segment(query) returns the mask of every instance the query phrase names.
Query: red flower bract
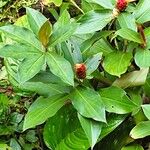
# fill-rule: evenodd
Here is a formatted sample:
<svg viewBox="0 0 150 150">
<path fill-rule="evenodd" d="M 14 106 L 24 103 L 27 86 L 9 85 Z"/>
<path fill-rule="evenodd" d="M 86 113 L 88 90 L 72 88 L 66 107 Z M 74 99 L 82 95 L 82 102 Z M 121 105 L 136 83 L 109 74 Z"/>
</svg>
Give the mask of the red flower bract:
<svg viewBox="0 0 150 150">
<path fill-rule="evenodd" d="M 85 64 L 81 63 L 83 64 L 76 64 L 75 66 L 75 70 L 76 76 L 80 79 L 84 79 L 86 76 L 86 68 Z"/>
<path fill-rule="evenodd" d="M 116 8 L 120 11 L 124 11 L 126 9 L 127 5 L 127 1 L 125 0 L 117 0 Z"/>
</svg>

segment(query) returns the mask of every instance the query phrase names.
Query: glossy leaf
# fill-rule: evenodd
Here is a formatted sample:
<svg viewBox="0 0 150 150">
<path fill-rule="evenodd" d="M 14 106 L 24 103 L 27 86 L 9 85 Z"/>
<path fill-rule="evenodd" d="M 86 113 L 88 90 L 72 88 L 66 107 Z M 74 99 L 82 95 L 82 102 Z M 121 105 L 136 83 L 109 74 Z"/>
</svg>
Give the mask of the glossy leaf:
<svg viewBox="0 0 150 150">
<path fill-rule="evenodd" d="M 145 68 L 150 67 L 150 52 L 147 48 L 147 50 L 143 49 L 138 49 L 138 51 L 136 53 L 134 58 L 137 65 L 141 68 Z"/>
<path fill-rule="evenodd" d="M 47 18 L 38 11 L 34 9 L 28 7 L 26 8 L 26 12 L 28 20 L 28 21 L 33 32 L 38 36 L 38 33 L 43 24 L 47 21 Z"/>
<path fill-rule="evenodd" d="M 121 28 L 127 28 L 132 30 L 136 32 L 137 30 L 136 20 L 135 19 L 133 15 L 129 13 L 125 12 L 127 13 L 121 13 L 118 17 L 117 19 Z"/>
<path fill-rule="evenodd" d="M 100 122 L 95 121 L 90 119 L 88 119 L 84 117 L 78 113 L 78 117 L 82 127 L 88 139 L 91 146 L 91 148 L 92 150 L 94 146 L 97 142 L 99 136 L 101 132 L 102 127 L 102 123 Z"/>
<path fill-rule="evenodd" d="M 80 22 L 80 24 L 76 31 L 76 34 L 83 34 L 92 33 L 96 31 L 101 30 L 112 20 L 112 12 L 108 11 L 103 11 L 105 12 L 101 11 L 102 12 L 96 11 L 91 11 L 87 13 L 81 17 L 78 21 L 79 24 Z"/>
<path fill-rule="evenodd" d="M 144 104 L 146 105 L 142 105 L 142 108 L 144 113 L 146 117 L 150 120 L 150 104 Z"/>
<path fill-rule="evenodd" d="M 63 42 L 70 38 L 74 33 L 78 25 L 76 24 L 78 23 L 73 22 L 68 24 L 67 24 L 63 26 L 62 26 L 53 32 L 49 40 L 49 46 L 54 46 L 59 43 Z"/>
<path fill-rule="evenodd" d="M 126 146 L 121 149 L 122 150 L 144 150 L 142 146 L 137 144 L 133 144 L 133 145 Z"/>
<path fill-rule="evenodd" d="M 20 79 L 20 82 L 23 83 L 26 81 L 27 81 L 33 77 L 41 70 L 43 65 L 44 65 L 45 61 L 45 56 L 43 54 L 39 54 L 39 55 L 34 56 L 24 59 L 20 65 L 19 66 L 18 75 Z"/>
<path fill-rule="evenodd" d="M 93 120 L 99 121 L 106 122 L 105 113 L 105 109 L 101 99 L 101 96 L 95 91 L 93 89 L 81 87 L 78 87 L 74 89 L 75 90 L 71 92 L 70 97 L 71 100 L 74 106 L 81 115 L 85 117 L 95 119 Z"/>
<path fill-rule="evenodd" d="M 106 109 L 106 111 L 113 113 L 122 114 L 131 113 L 134 109 L 138 108 L 137 107 L 129 98 L 126 94 L 126 92 L 120 88 L 116 87 L 110 87 L 102 89 L 99 91 Z"/>
<path fill-rule="evenodd" d="M 74 74 L 70 63 L 64 58 L 54 53 L 48 52 L 46 56 L 47 63 L 50 68 L 51 72 L 55 75 L 59 77 L 62 81 L 72 86 L 74 86 Z"/>
<path fill-rule="evenodd" d="M 113 87 L 114 86 L 120 87 L 125 89 L 125 88 L 137 86 L 144 85 L 146 81 L 147 76 L 149 71 L 149 68 L 144 68 L 146 69 L 142 69 L 138 71 L 135 71 L 122 75 L 121 78 L 120 78 L 114 81 L 116 82 L 113 83 Z"/>
<path fill-rule="evenodd" d="M 6 25 L 8 26 L 4 26 L 0 27 L 0 31 L 1 31 L 6 34 L 7 34 L 7 36 L 14 40 L 19 42 L 22 43 L 26 44 L 40 51 L 44 50 L 43 49 L 42 45 L 38 40 L 34 34 L 30 30 L 26 28 L 13 25 Z"/>
<path fill-rule="evenodd" d="M 23 129 L 24 131 L 30 128 L 36 127 L 35 126 L 43 123 L 49 118 L 55 115 L 58 110 L 64 105 L 67 99 L 67 96 L 62 95 L 58 95 L 53 97 L 47 98 L 39 97 L 30 107 L 25 117 Z"/>
<path fill-rule="evenodd" d="M 100 61 L 102 57 L 102 53 L 98 53 L 94 55 L 92 55 L 94 56 L 86 60 L 85 65 L 86 63 L 86 74 L 89 75 L 95 71 L 98 67 L 100 63 Z"/>
<path fill-rule="evenodd" d="M 17 59 L 26 58 L 30 57 L 34 55 L 37 55 L 41 52 L 39 52 L 35 49 L 29 46 L 22 44 L 15 44 L 11 45 L 6 45 L 0 49 L 0 56 L 2 57 L 6 57 L 6 58 L 8 57 Z"/>
<path fill-rule="evenodd" d="M 132 54 L 131 53 L 117 52 L 113 52 L 109 54 L 105 57 L 103 64 L 103 68 L 104 66 L 105 71 L 112 75 L 114 75 L 120 77 L 120 75 L 126 72 L 132 58 Z"/>
<path fill-rule="evenodd" d="M 140 34 L 130 29 L 126 28 L 123 28 L 117 31 L 116 32 L 115 34 L 122 37 L 123 38 L 128 40 L 131 41 L 138 43 L 142 44 L 140 43 L 142 43 L 142 38 L 141 40 Z"/>
<path fill-rule="evenodd" d="M 51 23 L 47 20 L 41 27 L 38 33 L 39 38 L 43 45 L 46 47 L 49 41 L 49 38 L 52 32 L 52 27 Z"/>
<path fill-rule="evenodd" d="M 150 127 L 149 129 L 150 125 L 150 121 L 144 121 L 142 122 L 141 122 L 138 124 L 131 130 L 130 135 L 133 139 L 136 139 L 143 138 L 150 135 Z"/>
<path fill-rule="evenodd" d="M 32 82 L 28 81 L 30 82 L 25 82 L 25 83 L 20 85 L 19 88 L 20 88 L 27 91 L 35 92 L 43 96 L 49 97 L 52 96 L 60 94 L 69 93 L 70 89 L 70 88 L 63 85 L 50 83 L 34 82 Z"/>
</svg>

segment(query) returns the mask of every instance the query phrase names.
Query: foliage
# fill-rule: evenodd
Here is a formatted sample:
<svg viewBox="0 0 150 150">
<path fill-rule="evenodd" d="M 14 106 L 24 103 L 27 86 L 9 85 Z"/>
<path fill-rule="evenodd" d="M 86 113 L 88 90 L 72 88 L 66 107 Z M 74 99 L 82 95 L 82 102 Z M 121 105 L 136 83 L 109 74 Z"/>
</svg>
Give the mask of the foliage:
<svg viewBox="0 0 150 150">
<path fill-rule="evenodd" d="M 146 22 L 150 21 L 149 13 L 150 5 L 150 0 L 139 0 L 139 2 L 134 2 L 134 0 L 124 0 L 124 4 L 121 0 L 116 1 L 112 0 L 104 1 L 106 0 L 81 0 L 81 8 L 73 1 L 66 2 L 65 1 L 43 1 L 44 6 L 52 2 L 59 7 L 59 14 L 55 9 L 50 11 L 56 20 L 55 24 L 38 11 L 32 8 L 26 7 L 26 14 L 21 17 L 13 24 L 0 27 L 1 38 L 0 49 L 0 56 L 4 61 L 4 69 L 7 73 L 8 80 L 14 89 L 15 93 L 8 94 L 7 90 L 0 95 L 0 115 L 2 135 L 12 135 L 23 132 L 22 136 L 12 136 L 9 145 L 5 138 L 0 146 L 4 149 L 44 149 L 43 142 L 49 149 L 60 150 L 85 150 L 89 148 L 94 149 L 95 144 L 101 148 L 105 145 L 105 149 L 114 150 L 114 148 L 118 150 L 142 149 L 146 147 L 148 143 L 138 143 L 138 139 L 145 138 L 150 135 L 150 107 L 149 92 L 150 88 L 149 71 L 150 28 Z M 78 16 L 72 18 L 67 10 L 71 2 L 80 12 Z M 24 102 L 19 95 L 26 97 Z M 19 108 L 13 111 L 14 106 Z M 103 144 L 106 140 L 109 144 Z M 43 135 L 43 140 L 41 138 L 41 132 Z M 11 113 L 11 116 L 6 115 Z M 13 124 L 8 126 L 11 122 Z"/>
</svg>

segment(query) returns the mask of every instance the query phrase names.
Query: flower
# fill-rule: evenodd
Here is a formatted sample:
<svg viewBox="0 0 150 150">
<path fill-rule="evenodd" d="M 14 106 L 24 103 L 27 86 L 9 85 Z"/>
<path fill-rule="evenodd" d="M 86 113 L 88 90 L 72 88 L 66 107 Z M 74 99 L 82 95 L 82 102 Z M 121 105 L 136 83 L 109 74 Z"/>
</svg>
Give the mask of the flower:
<svg viewBox="0 0 150 150">
<path fill-rule="evenodd" d="M 128 3 L 127 0 L 117 0 L 116 8 L 120 11 L 124 11 L 126 8 Z"/>
<path fill-rule="evenodd" d="M 75 64 L 75 71 L 77 78 L 81 79 L 85 79 L 86 75 L 86 67 L 84 63 L 80 63 L 82 64 Z"/>
</svg>

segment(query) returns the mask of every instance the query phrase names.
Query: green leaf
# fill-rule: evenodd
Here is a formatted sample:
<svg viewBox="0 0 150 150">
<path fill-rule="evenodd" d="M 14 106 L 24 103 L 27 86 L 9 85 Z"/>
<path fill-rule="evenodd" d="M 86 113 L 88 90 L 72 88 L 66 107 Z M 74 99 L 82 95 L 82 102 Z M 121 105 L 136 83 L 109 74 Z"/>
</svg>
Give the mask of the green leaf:
<svg viewBox="0 0 150 150">
<path fill-rule="evenodd" d="M 62 4 L 62 0 L 44 0 L 44 4 L 47 5 L 51 3 L 53 3 L 58 7 Z"/>
<path fill-rule="evenodd" d="M 32 82 L 28 81 L 30 82 L 25 82 L 25 83 L 20 85 L 19 88 L 22 88 L 20 89 L 25 90 L 35 92 L 39 94 L 40 95 L 48 97 L 60 94 L 69 93 L 70 89 L 70 88 L 60 84 L 47 83 L 37 82 Z"/>
<path fill-rule="evenodd" d="M 137 27 L 136 22 L 134 16 L 130 13 L 124 12 L 126 13 L 122 13 L 118 16 L 117 20 L 118 19 L 119 24 L 121 28 L 127 28 L 132 30 L 136 32 L 137 31 Z"/>
<path fill-rule="evenodd" d="M 146 117 L 150 120 L 150 104 L 144 104 L 146 105 L 142 105 L 142 108 L 144 113 Z"/>
<path fill-rule="evenodd" d="M 62 26 L 56 30 L 55 29 L 51 36 L 49 40 L 49 46 L 54 46 L 59 43 L 63 42 L 70 38 L 74 33 L 78 25 L 77 23 L 74 22 L 67 24 L 63 26 Z"/>
<path fill-rule="evenodd" d="M 141 122 L 138 124 L 131 130 L 130 135 L 133 139 L 136 139 L 143 138 L 150 135 L 150 121 L 145 121 Z"/>
<path fill-rule="evenodd" d="M 140 0 L 137 6 L 135 12 L 134 10 L 134 15 L 136 19 L 137 23 L 142 24 L 148 21 L 150 21 L 150 17 L 149 13 L 150 9 L 150 1 L 148 0 Z"/>
<path fill-rule="evenodd" d="M 43 45 L 44 46 L 46 47 L 49 41 L 49 38 L 52 32 L 52 27 L 51 23 L 47 20 L 41 27 L 38 33 L 39 38 Z"/>
<path fill-rule="evenodd" d="M 14 150 L 21 150 L 21 147 L 17 141 L 13 138 L 10 140 L 10 147 Z"/>
<path fill-rule="evenodd" d="M 112 6 L 111 0 L 106 0 L 108 1 L 104 0 L 85 0 L 88 2 L 98 4 L 104 7 L 105 8 L 109 9 L 113 9 L 113 4 Z"/>
<path fill-rule="evenodd" d="M 78 117 L 82 127 L 88 139 L 91 146 L 91 148 L 92 150 L 94 146 L 97 142 L 98 138 L 100 135 L 102 127 L 102 123 L 89 119 L 88 119 L 84 117 L 78 113 Z"/>
<path fill-rule="evenodd" d="M 147 48 L 146 50 L 144 49 L 138 49 L 138 51 L 136 53 L 134 58 L 137 65 L 141 68 L 145 68 L 150 67 L 150 52 Z"/>
<path fill-rule="evenodd" d="M 35 49 L 29 46 L 22 44 L 16 44 L 12 45 L 6 45 L 0 49 L 0 56 L 2 57 L 6 57 L 6 58 L 8 57 L 17 59 L 26 58 L 30 57 L 34 55 L 37 55 L 41 52 L 39 52 Z"/>
<path fill-rule="evenodd" d="M 118 79 L 114 81 L 113 86 L 116 86 L 122 88 L 126 89 L 124 88 L 139 86 L 144 85 L 145 82 L 149 71 L 149 68 L 145 68 L 137 71 L 135 71 L 122 75 L 121 78 Z"/>
<path fill-rule="evenodd" d="M 113 52 L 107 55 L 106 56 L 103 63 L 103 68 L 104 66 L 105 71 L 112 75 L 114 75 L 120 77 L 120 75 L 126 72 L 132 58 L 132 54 L 131 53 L 117 52 Z"/>
<path fill-rule="evenodd" d="M 121 149 L 122 150 L 144 150 L 142 146 L 137 144 L 133 144 L 133 145 L 126 146 Z"/>
<path fill-rule="evenodd" d="M 45 54 L 44 56 L 41 52 L 41 54 L 37 55 L 24 59 L 20 65 L 19 66 L 18 75 L 20 79 L 20 82 L 23 83 L 28 80 L 35 76 L 42 68 L 43 64 L 44 66 L 45 60 Z"/>
<path fill-rule="evenodd" d="M 93 120 L 99 121 L 106 122 L 105 111 L 105 109 L 101 99 L 101 97 L 97 92 L 92 89 L 83 87 L 78 87 L 73 90 L 75 91 L 72 91 L 70 95 L 70 99 L 71 99 L 74 106 L 81 115 L 85 117 L 95 119 Z"/>
<path fill-rule="evenodd" d="M 38 33 L 43 24 L 47 21 L 47 18 L 38 11 L 28 7 L 26 8 L 26 12 L 28 20 L 28 21 L 33 32 L 38 36 Z"/>
<path fill-rule="evenodd" d="M 123 28 L 121 29 L 115 32 L 117 33 L 114 34 L 121 36 L 121 37 L 130 41 L 137 42 L 135 43 L 140 43 L 141 45 L 142 41 L 142 38 L 141 40 L 140 34 L 130 29 L 126 28 Z"/>
<path fill-rule="evenodd" d="M 22 43 L 26 44 L 40 51 L 43 51 L 43 47 L 41 43 L 38 40 L 34 34 L 30 30 L 26 28 L 13 25 L 6 25 L 8 26 L 4 26 L 0 27 L 0 31 L 1 31 L 7 35 L 7 36 L 16 41 Z"/>
<path fill-rule="evenodd" d="M 102 57 L 102 53 L 98 53 L 94 55 L 90 58 L 88 59 L 87 59 L 85 63 L 86 65 L 86 73 L 88 76 L 95 71 L 98 67 L 100 63 L 100 61 Z"/>
<path fill-rule="evenodd" d="M 87 13 L 81 17 L 78 21 L 79 24 L 80 22 L 80 24 L 77 29 L 76 32 L 76 34 L 83 34 L 92 33 L 96 31 L 101 30 L 112 20 L 112 12 L 110 11 L 91 11 Z"/>
<path fill-rule="evenodd" d="M 47 63 L 50 68 L 51 72 L 55 75 L 59 77 L 62 81 L 72 86 L 74 86 L 74 74 L 70 63 L 64 58 L 54 53 L 50 52 L 48 52 L 46 56 Z"/>
<path fill-rule="evenodd" d="M 106 110 L 107 111 L 112 113 L 121 114 L 131 113 L 136 107 L 137 109 L 137 107 L 129 98 L 126 94 L 126 92 L 120 88 L 116 87 L 108 87 L 110 88 L 106 88 L 102 89 L 99 91 L 102 98 L 102 100 L 105 106 Z"/>
<path fill-rule="evenodd" d="M 64 105 L 66 101 L 68 96 L 60 95 L 58 95 L 53 97 L 47 98 L 39 97 L 30 107 L 25 117 L 23 129 L 24 131 L 30 128 L 32 128 L 43 123 L 49 118 L 55 115 L 58 110 Z"/>
</svg>

